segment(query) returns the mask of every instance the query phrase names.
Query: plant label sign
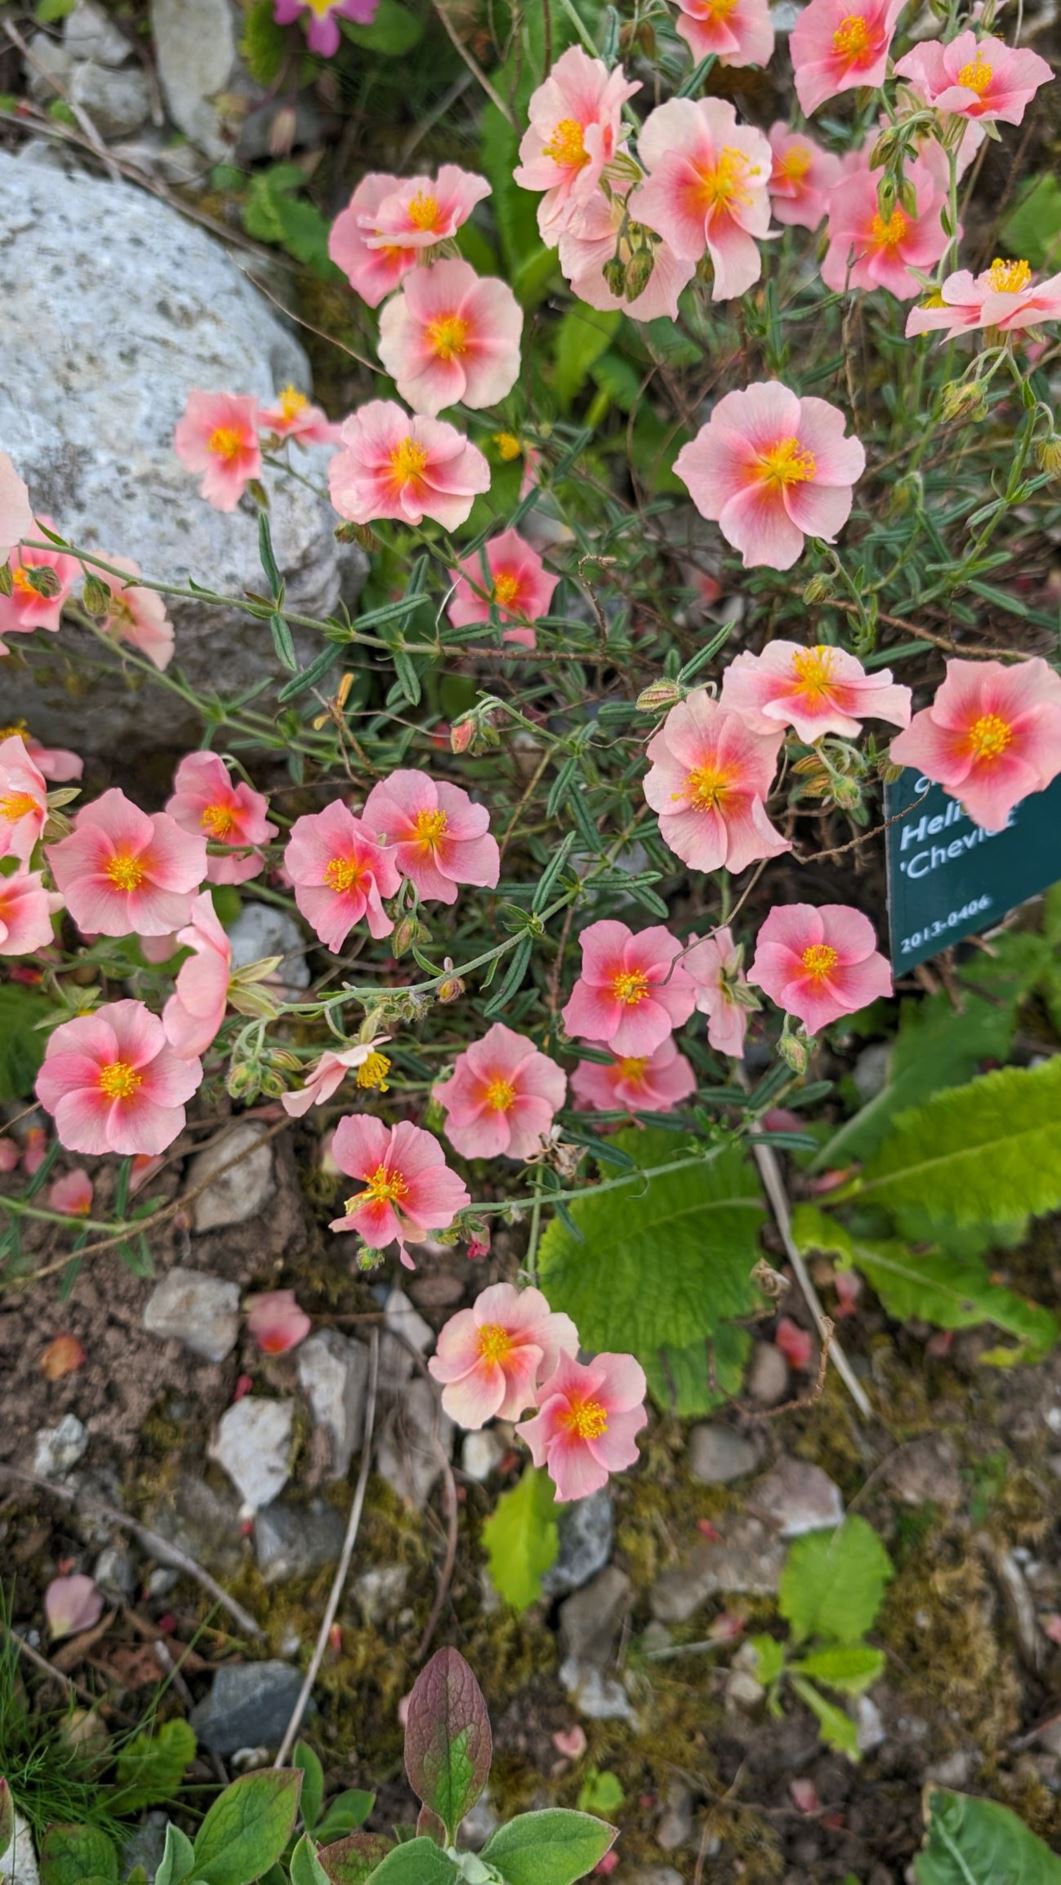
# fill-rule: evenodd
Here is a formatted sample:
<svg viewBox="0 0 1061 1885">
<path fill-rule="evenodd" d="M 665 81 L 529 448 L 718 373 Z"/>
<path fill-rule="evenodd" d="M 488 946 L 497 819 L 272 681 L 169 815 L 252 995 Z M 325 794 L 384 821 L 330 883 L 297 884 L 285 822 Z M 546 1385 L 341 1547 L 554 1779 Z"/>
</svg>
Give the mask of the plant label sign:
<svg viewBox="0 0 1061 1885">
<path fill-rule="evenodd" d="M 891 957 L 896 976 L 961 939 L 994 927 L 1008 911 L 1061 879 L 1061 775 L 1044 791 L 1030 795 L 1011 811 L 1006 828 L 994 834 L 975 824 L 952 796 L 909 767 L 894 784 L 885 786 L 885 816 L 889 821 L 886 845 Z"/>
</svg>

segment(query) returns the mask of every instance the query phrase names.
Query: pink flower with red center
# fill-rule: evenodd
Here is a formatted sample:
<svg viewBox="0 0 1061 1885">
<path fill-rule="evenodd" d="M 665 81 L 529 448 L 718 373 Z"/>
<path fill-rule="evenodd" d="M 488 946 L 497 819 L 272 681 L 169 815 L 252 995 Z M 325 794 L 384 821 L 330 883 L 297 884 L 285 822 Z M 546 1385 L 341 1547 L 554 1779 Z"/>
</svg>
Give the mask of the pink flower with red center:
<svg viewBox="0 0 1061 1885">
<path fill-rule="evenodd" d="M 768 135 L 773 155 L 773 164 L 769 185 L 772 211 L 777 223 L 816 230 L 826 214 L 830 195 L 842 175 L 840 158 L 825 151 L 807 134 L 791 130 L 783 121 L 777 121 L 771 127 Z"/>
<path fill-rule="evenodd" d="M 147 658 L 161 671 L 168 666 L 174 651 L 174 630 L 161 595 L 132 581 L 124 584 L 120 578 L 95 566 L 90 573 L 111 596 L 110 606 L 98 626 L 115 640 L 129 643 Z M 112 554 L 106 560 L 133 579 L 141 573 L 140 566 L 131 559 Z"/>
<path fill-rule="evenodd" d="M 393 852 L 374 840 L 370 818 L 359 819 L 338 799 L 319 813 L 300 816 L 294 823 L 284 854 L 284 867 L 293 886 L 296 904 L 323 944 L 337 955 L 354 924 L 363 920 L 376 939 L 391 935 L 394 926 L 381 901 L 398 893 L 401 878 Z"/>
<path fill-rule="evenodd" d="M 741 714 L 751 728 L 764 733 L 785 726 L 793 727 L 801 741 L 809 745 L 830 731 L 851 738 L 859 736 L 863 719 L 883 719 L 901 728 L 910 723 L 911 689 L 893 682 L 890 669 L 868 674 L 856 657 L 837 647 L 821 644 L 809 647 L 781 639 L 769 643 L 760 654 L 742 651 L 725 671 L 720 698 L 722 706 Z"/>
<path fill-rule="evenodd" d="M 455 586 L 446 608 L 453 627 L 461 628 L 490 620 L 492 608 L 503 624 L 533 624 L 548 613 L 559 578 L 547 570 L 541 556 L 512 528 L 489 540 L 480 550 L 461 560 L 451 575 Z M 533 648 L 535 643 L 534 629 L 507 627 L 502 634 L 502 641 L 518 641 Z"/>
<path fill-rule="evenodd" d="M 650 1055 L 628 1056 L 614 1055 L 609 1064 L 579 1060 L 571 1076 L 572 1091 L 579 1107 L 587 1110 L 667 1113 L 695 1093 L 697 1081 L 691 1064 L 668 1036 Z"/>
<path fill-rule="evenodd" d="M 857 439 L 846 436 L 844 414 L 830 403 L 814 397 L 802 398 L 778 382 L 757 382 L 742 391 L 727 394 L 715 405 L 709 420 L 679 453 L 674 466 L 702 516 L 718 523 L 724 538 L 741 553 L 745 567 L 791 568 L 802 552 L 806 535 L 831 544 L 847 521 L 852 507 L 852 487 L 865 469 L 865 449 Z"/>
<path fill-rule="evenodd" d="M 88 1216 L 92 1208 L 94 1193 L 93 1183 L 88 1173 L 82 1168 L 75 1168 L 52 1183 L 47 1194 L 48 1208 L 72 1216 Z"/>
<path fill-rule="evenodd" d="M 9 455 L 0 451 L 0 557 L 6 558 L 11 550 L 34 531 L 34 518 L 26 485 L 17 472 Z"/>
<path fill-rule="evenodd" d="M 707 1036 L 709 1044 L 715 1051 L 737 1059 L 742 1058 L 749 1014 L 759 1003 L 749 993 L 743 967 L 743 946 L 736 944 L 729 927 L 721 927 L 686 950 L 683 960 L 686 970 L 696 985 L 696 1008 L 708 1016 Z"/>
<path fill-rule="evenodd" d="M 987 270 L 974 277 L 969 270 L 959 270 L 946 277 L 940 290 L 909 312 L 905 331 L 907 337 L 939 329 L 944 340 L 966 331 L 994 329 L 1003 334 L 1040 326 L 1044 322 L 1061 321 L 1061 273 L 1036 283 L 1026 259 L 1008 260 L 996 257 Z"/>
<path fill-rule="evenodd" d="M 492 474 L 485 456 L 450 424 L 420 415 L 410 415 L 394 402 L 376 400 L 359 407 L 341 426 L 342 448 L 331 458 L 329 480 L 332 503 L 341 516 L 362 524 L 389 517 L 418 526 L 426 516 L 453 530 L 468 520 L 475 497 L 489 489 Z"/>
<path fill-rule="evenodd" d="M 413 883 L 421 900 L 434 900 L 449 904 L 456 902 L 460 883 L 493 889 L 500 876 L 500 855 L 496 840 L 489 833 L 490 818 L 487 807 L 474 803 L 464 789 L 413 770 L 401 769 L 374 785 L 364 806 L 364 821 L 381 843 L 392 847 L 400 872 Z"/>
<path fill-rule="evenodd" d="M 948 660 L 945 678 L 929 707 L 915 714 L 908 728 L 891 743 L 890 758 L 898 765 L 915 767 L 928 778 L 941 784 L 976 824 L 992 832 L 1006 827 L 1012 809 L 1029 795 L 1044 790 L 1061 771 L 1061 679 L 1040 656 L 1011 666 L 995 661 Z"/>
<path fill-rule="evenodd" d="M 7 558 L 12 584 L 11 595 L 0 595 L 0 636 L 45 629 L 54 632 L 59 630 L 62 611 L 82 571 L 77 559 L 54 548 L 41 549 L 31 548 L 23 543 L 13 548 Z M 53 531 L 55 527 L 51 517 L 43 516 L 39 521 Z M 35 586 L 34 578 L 44 571 L 43 588 Z M 30 533 L 38 536 L 42 534 L 35 526 Z"/>
<path fill-rule="evenodd" d="M 378 1050 L 392 1037 L 383 1035 L 370 1042 L 364 1042 L 338 1052 L 326 1050 L 308 1073 L 302 1090 L 282 1094 L 281 1101 L 288 1114 L 300 1118 L 314 1105 L 324 1104 L 337 1092 L 350 1071 L 356 1071 L 356 1085 L 363 1090 L 387 1091 L 386 1076 L 390 1069 L 390 1060 Z"/>
<path fill-rule="evenodd" d="M 569 1316 L 552 1311 L 545 1296 L 536 1288 L 519 1289 L 501 1282 L 481 1292 L 472 1308 L 457 1313 L 443 1326 L 428 1367 L 433 1378 L 444 1385 L 441 1399 L 445 1413 L 463 1428 L 477 1430 L 494 1417 L 516 1421 L 528 1406 L 537 1406 L 539 1382 L 553 1374 L 561 1354 L 577 1355 L 578 1333 Z"/>
<path fill-rule="evenodd" d="M 177 930 L 190 919 L 193 900 L 207 872 L 205 841 L 186 832 L 166 813 L 145 814 L 118 789 L 113 787 L 77 813 L 72 834 L 47 848 L 48 863 L 70 913 L 80 929 L 87 934 L 161 936 Z"/>
<path fill-rule="evenodd" d="M 643 783 L 646 800 L 658 816 L 661 838 L 690 867 L 711 872 L 724 867 L 736 873 L 758 859 L 776 856 L 791 848 L 790 841 L 777 832 L 767 816 L 765 802 L 774 780 L 783 733 L 780 728 L 752 731 L 740 714 L 726 709 L 701 687 L 671 709 L 660 731 L 649 741 L 646 751 L 651 764 Z"/>
<path fill-rule="evenodd" d="M 844 175 L 831 194 L 828 210 L 828 247 L 821 271 L 824 283 L 835 292 L 842 293 L 854 288 L 885 288 L 902 301 L 920 293 L 922 285 L 915 270 L 925 272 L 936 264 L 949 243 L 940 217 L 946 199 L 937 166 L 920 156 L 908 168 L 905 178 L 914 191 L 915 207 L 912 212 L 897 202 L 887 216 L 881 215 L 877 189 L 885 171 L 872 170 L 860 163 Z"/>
<path fill-rule="evenodd" d="M 229 847 L 223 852 L 208 853 L 206 872 L 207 881 L 217 884 L 239 884 L 258 876 L 265 865 L 260 847 L 277 836 L 277 827 L 267 819 L 268 799 L 243 781 L 234 782 L 220 755 L 203 751 L 186 755 L 179 763 L 174 776 L 174 790 L 164 809 L 184 831 L 198 834 L 211 845 Z"/>
<path fill-rule="evenodd" d="M 809 117 L 823 102 L 855 87 L 879 87 L 884 81 L 889 50 L 904 0 L 811 0 L 800 15 L 790 39 L 796 91 L 802 111 Z"/>
<path fill-rule="evenodd" d="M 452 239 L 478 203 L 490 195 L 490 186 L 486 179 L 452 164 L 444 164 L 439 169 L 436 180 L 424 174 L 407 179 L 387 178 L 389 189 L 381 199 L 374 218 L 374 231 L 367 237 L 372 246 L 385 248 L 394 244 L 418 253 L 415 259 L 424 260 L 424 252 L 441 242 Z"/>
<path fill-rule="evenodd" d="M 895 75 L 910 80 L 919 96 L 938 111 L 965 118 L 1019 124 L 1036 90 L 1054 77 L 1049 62 L 1030 49 L 1010 47 L 992 34 L 980 38 L 970 29 L 945 42 L 940 40 L 922 41 L 896 63 Z"/>
<path fill-rule="evenodd" d="M 853 907 L 836 904 L 813 905 L 798 903 L 772 908 L 757 934 L 755 958 L 748 973 L 748 982 L 760 988 L 786 1012 L 797 1017 L 810 1035 L 844 1015 L 853 1013 L 892 993 L 891 968 L 886 958 L 876 950 L 876 937 L 870 920 Z"/>
<path fill-rule="evenodd" d="M 59 1025 L 50 1036 L 35 1091 L 45 1110 L 54 1116 L 57 1135 L 65 1149 L 84 1154 L 158 1154 L 165 1150 L 185 1126 L 185 1103 L 196 1091 L 203 1075 L 200 1061 L 180 1058 L 168 1045 L 162 1023 L 139 1001 L 121 999 Z"/>
<path fill-rule="evenodd" d="M 11 855 L 28 865 L 34 847 L 42 833 L 47 815 L 47 789 L 44 777 L 29 755 L 21 735 L 13 734 L 0 742 L 0 857 Z"/>
<path fill-rule="evenodd" d="M 620 921 L 604 918 L 581 932 L 582 971 L 562 1015 L 568 1035 L 606 1044 L 620 1057 L 649 1057 L 692 1013 L 695 1001 L 695 987 L 678 960 L 682 944 L 659 924 L 635 933 Z"/>
<path fill-rule="evenodd" d="M 390 1128 L 374 1116 L 359 1114 L 342 1117 L 333 1136 L 331 1152 L 341 1171 L 359 1180 L 362 1187 L 345 1200 L 344 1215 L 330 1223 L 334 1231 L 356 1231 L 370 1249 L 382 1249 L 397 1241 L 402 1265 L 414 1268 L 405 1243 L 423 1241 L 430 1233 L 449 1229 L 458 1213 L 470 1205 L 470 1196 L 462 1180 L 447 1166 L 441 1146 L 433 1135 L 404 1120 Z"/>
<path fill-rule="evenodd" d="M 520 1424 L 516 1431 L 529 1447 L 535 1467 L 545 1466 L 554 1483 L 558 1502 L 582 1499 L 604 1486 L 610 1474 L 633 1465 L 638 1457 L 637 1436 L 649 1419 L 644 1404 L 648 1386 L 641 1366 L 631 1355 L 604 1353 L 583 1366 L 573 1357 L 562 1353 L 552 1376 L 540 1387 L 541 1409 L 535 1417 Z"/>
<path fill-rule="evenodd" d="M 659 232 L 677 257 L 697 262 L 707 251 L 714 269 L 712 300 L 719 301 L 743 294 L 762 274 L 758 241 L 767 235 L 770 219 L 769 183 L 773 156 L 763 132 L 738 123 L 735 107 L 726 100 L 714 99 L 672 99 L 649 114 L 639 136 L 638 151 L 648 179 L 630 195 L 630 214 Z"/>
<path fill-rule="evenodd" d="M 529 191 L 544 193 L 538 209 L 538 227 L 545 243 L 553 244 L 574 210 L 581 206 L 596 189 L 603 171 L 622 148 L 622 107 L 641 87 L 639 82 L 629 82 L 620 66 L 610 72 L 602 60 L 590 57 L 579 47 L 571 47 L 556 61 L 547 79 L 532 93 L 528 107 L 529 126 L 519 145 L 520 162 L 513 175 L 518 186 Z"/>
<path fill-rule="evenodd" d="M 601 311 L 621 309 L 635 320 L 647 321 L 663 315 L 678 318 L 678 297 L 695 275 L 696 261 L 677 256 L 668 243 L 646 224 L 632 222 L 629 215 L 630 182 L 614 187 L 608 196 L 597 190 L 571 217 L 560 233 L 558 248 L 560 266 L 575 296 Z M 651 257 L 651 271 L 645 284 L 631 299 L 611 288 L 603 270 L 617 255 L 626 268 L 642 268 L 645 254 Z"/>
<path fill-rule="evenodd" d="M 321 408 L 311 403 L 309 397 L 292 384 L 287 384 L 279 394 L 275 406 L 259 409 L 257 425 L 261 434 L 271 434 L 283 440 L 291 440 L 304 446 L 335 444 L 339 442 L 341 426 L 329 420 Z"/>
<path fill-rule="evenodd" d="M 422 252 L 418 248 L 381 239 L 377 215 L 381 205 L 390 198 L 400 180 L 385 173 L 369 173 L 358 184 L 346 209 L 339 214 L 331 228 L 328 244 L 329 257 L 345 275 L 356 293 L 373 309 L 398 285 L 404 275 L 422 260 Z"/>
<path fill-rule="evenodd" d="M 182 464 L 190 471 L 203 474 L 199 490 L 203 498 L 224 513 L 235 510 L 250 480 L 260 477 L 262 464 L 258 430 L 259 414 L 258 400 L 253 396 L 192 391 L 174 433 L 174 449 Z"/>
<path fill-rule="evenodd" d="M 275 1355 L 287 1352 L 301 1343 L 309 1333 L 312 1326 L 310 1317 L 301 1309 L 292 1290 L 278 1290 L 250 1296 L 245 1302 L 247 1330 L 265 1355 Z"/>
<path fill-rule="evenodd" d="M 0 875 L 0 956 L 9 957 L 35 954 L 53 942 L 53 917 L 63 906 L 63 896 L 44 889 L 42 874 L 21 868 L 9 876 Z"/>
<path fill-rule="evenodd" d="M 481 1040 L 472 1044 L 457 1058 L 452 1076 L 434 1086 L 433 1097 L 447 1113 L 445 1132 L 453 1148 L 465 1157 L 505 1156 L 525 1160 L 539 1153 L 557 1112 L 565 1104 L 567 1077 L 555 1061 L 535 1047 L 533 1041 L 496 1022 Z"/>
<path fill-rule="evenodd" d="M 380 0 L 274 0 L 274 20 L 281 25 L 293 24 L 304 14 L 309 16 L 304 21 L 309 50 L 323 57 L 333 57 L 341 46 L 340 19 L 363 25 L 372 24 Z"/>
<path fill-rule="evenodd" d="M 431 415 L 459 402 L 473 408 L 492 407 L 509 393 L 518 378 L 523 315 L 512 291 L 501 279 L 479 277 L 468 262 L 454 257 L 411 272 L 381 313 L 378 349 L 382 363 L 396 383 L 398 393 L 414 411 Z"/>
<path fill-rule="evenodd" d="M 773 53 L 775 36 L 767 0 L 678 0 L 679 16 L 675 23 L 677 33 L 687 42 L 696 61 L 714 53 L 722 66 L 767 65 Z"/>
<path fill-rule="evenodd" d="M 174 992 L 165 1005 L 162 1018 L 167 1039 L 177 1054 L 186 1059 L 197 1059 L 211 1044 L 224 1021 L 232 959 L 231 943 L 216 915 L 210 893 L 204 891 L 195 899 L 189 924 L 177 933 L 177 943 L 194 951 L 178 970 Z"/>
</svg>

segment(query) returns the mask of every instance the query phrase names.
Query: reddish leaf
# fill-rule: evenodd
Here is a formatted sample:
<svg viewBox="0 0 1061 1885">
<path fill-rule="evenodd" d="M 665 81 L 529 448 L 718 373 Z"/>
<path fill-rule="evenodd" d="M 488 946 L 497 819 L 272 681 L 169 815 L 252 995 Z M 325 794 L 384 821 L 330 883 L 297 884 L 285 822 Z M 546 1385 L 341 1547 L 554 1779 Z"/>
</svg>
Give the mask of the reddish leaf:
<svg viewBox="0 0 1061 1885">
<path fill-rule="evenodd" d="M 420 1675 L 408 1700 L 405 1746 L 406 1771 L 415 1794 L 439 1817 L 451 1842 L 459 1825 L 484 1789 L 492 1760 L 492 1736 L 485 1701 L 471 1668 L 455 1649 L 439 1650 Z"/>
<path fill-rule="evenodd" d="M 333 1885 L 362 1885 L 385 1858 L 390 1849 L 389 1842 L 379 1834 L 356 1832 L 318 1851 L 317 1858 Z"/>
</svg>

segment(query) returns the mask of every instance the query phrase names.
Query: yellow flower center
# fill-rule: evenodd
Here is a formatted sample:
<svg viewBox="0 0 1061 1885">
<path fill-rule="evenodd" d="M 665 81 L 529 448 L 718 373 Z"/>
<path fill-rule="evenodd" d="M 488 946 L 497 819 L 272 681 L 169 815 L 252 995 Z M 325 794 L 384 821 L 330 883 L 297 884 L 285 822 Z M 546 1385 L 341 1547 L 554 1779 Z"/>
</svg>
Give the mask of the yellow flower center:
<svg viewBox="0 0 1061 1885">
<path fill-rule="evenodd" d="M 129 892 L 136 890 L 143 882 L 147 874 L 144 866 L 140 859 L 127 852 L 116 852 L 108 861 L 105 867 L 105 874 L 116 888 Z"/>
<path fill-rule="evenodd" d="M 560 121 L 555 125 L 550 140 L 543 146 L 543 154 L 562 168 L 581 168 L 590 159 L 584 143 L 583 126 L 577 119 L 568 118 Z"/>
<path fill-rule="evenodd" d="M 24 743 L 28 743 L 28 726 L 24 720 L 20 720 L 0 728 L 0 742 L 16 735 L 23 739 Z"/>
<path fill-rule="evenodd" d="M 740 0 L 704 0 L 704 10 L 702 16 L 705 21 L 716 22 L 726 22 L 735 9 Z"/>
<path fill-rule="evenodd" d="M 612 990 L 615 998 L 624 1005 L 636 1006 L 648 996 L 650 984 L 647 973 L 642 970 L 618 972 L 613 979 Z"/>
<path fill-rule="evenodd" d="M 390 464 L 393 477 L 396 483 L 414 482 L 422 476 L 428 461 L 428 452 L 426 448 L 415 441 L 411 436 L 406 436 L 394 449 L 390 455 Z"/>
<path fill-rule="evenodd" d="M 1018 293 L 1030 286 L 1032 277 L 1028 261 L 1024 259 L 1008 261 L 996 257 L 987 272 L 992 290 L 999 293 Z"/>
<path fill-rule="evenodd" d="M 608 1430 L 608 1419 L 606 1411 L 600 1402 L 590 1399 L 571 1403 L 562 1417 L 562 1423 L 571 1433 L 584 1440 L 591 1440 L 601 1438 Z"/>
<path fill-rule="evenodd" d="M 238 816 L 229 805 L 215 803 L 204 808 L 200 820 L 201 828 L 217 841 L 224 841 L 238 823 Z"/>
<path fill-rule="evenodd" d="M 644 1078 L 647 1065 L 647 1057 L 627 1057 L 620 1060 L 617 1067 L 619 1077 L 624 1081 L 635 1083 L 640 1083 Z"/>
<path fill-rule="evenodd" d="M 373 1050 L 357 1070 L 356 1084 L 359 1088 L 384 1092 L 388 1091 L 386 1077 L 391 1065 L 390 1059 L 382 1053 Z"/>
<path fill-rule="evenodd" d="M 809 172 L 813 159 L 813 154 L 808 147 L 801 145 L 792 145 L 781 159 L 778 165 L 779 173 L 787 180 L 793 183 L 801 182 Z"/>
<path fill-rule="evenodd" d="M 414 822 L 415 840 L 428 850 L 433 849 L 440 843 L 448 827 L 448 816 L 442 809 L 432 810 L 425 809 L 417 813 Z"/>
<path fill-rule="evenodd" d="M 225 462 L 230 463 L 240 454 L 244 444 L 243 436 L 239 431 L 230 427 L 222 426 L 215 429 L 211 434 L 208 441 L 209 450 Z"/>
<path fill-rule="evenodd" d="M 839 960 L 838 952 L 828 944 L 816 944 L 808 947 L 803 953 L 801 959 L 803 966 L 812 979 L 820 981 L 827 977 Z"/>
<path fill-rule="evenodd" d="M 500 1112 L 507 1112 L 515 1101 L 515 1091 L 511 1084 L 503 1078 L 498 1077 L 491 1081 L 486 1090 L 485 1103 L 489 1109 Z"/>
<path fill-rule="evenodd" d="M 1013 736 L 1013 727 L 997 714 L 989 713 L 978 718 L 969 729 L 969 743 L 974 757 L 979 761 L 991 761 L 999 757 L 1011 743 Z"/>
<path fill-rule="evenodd" d="M 816 475 L 816 461 L 814 455 L 802 445 L 794 435 L 782 440 L 767 452 L 760 455 L 757 468 L 759 479 L 777 488 L 810 481 Z"/>
<path fill-rule="evenodd" d="M 812 700 L 820 700 L 829 692 L 835 651 L 826 645 L 817 645 L 811 648 L 799 651 L 792 659 L 792 671 L 799 684 L 799 691 Z"/>
<path fill-rule="evenodd" d="M 501 606 L 510 607 L 517 595 L 520 585 L 520 579 L 518 575 L 512 572 L 500 572 L 495 578 L 493 589 L 493 600 Z"/>
<path fill-rule="evenodd" d="M 991 83 L 993 76 L 993 67 L 983 59 L 982 54 L 978 51 L 974 61 L 966 64 L 959 70 L 958 81 L 961 86 L 972 90 L 981 98 Z"/>
<path fill-rule="evenodd" d="M 99 1088 L 109 1099 L 118 1100 L 130 1099 L 142 1085 L 142 1076 L 131 1064 L 118 1060 L 102 1068 L 99 1074 Z"/>
<path fill-rule="evenodd" d="M 874 246 L 894 249 L 904 240 L 908 229 L 908 218 L 900 207 L 895 207 L 886 221 L 878 213 L 873 216 L 870 226 L 870 236 Z"/>
<path fill-rule="evenodd" d="M 326 885 L 338 894 L 343 894 L 358 886 L 364 873 L 364 867 L 352 858 L 335 856 L 328 860 L 324 870 L 324 880 Z"/>
<path fill-rule="evenodd" d="M 743 152 L 727 146 L 720 153 L 714 168 L 697 167 L 697 180 L 692 189 L 694 211 L 713 215 L 716 211 L 728 211 L 733 205 L 747 205 L 753 200 L 747 186 L 748 179 L 759 174 L 758 167 L 750 164 Z"/>
<path fill-rule="evenodd" d="M 480 1328 L 478 1338 L 478 1353 L 481 1360 L 491 1364 L 499 1364 L 505 1361 L 515 1346 L 513 1338 L 503 1326 L 496 1324 L 486 1324 Z"/>
<path fill-rule="evenodd" d="M 403 1176 L 381 1164 L 366 1182 L 365 1189 L 346 1201 L 346 1210 L 349 1215 L 359 1206 L 378 1203 L 396 1204 L 407 1194 L 408 1186 Z"/>
<path fill-rule="evenodd" d="M 467 351 L 468 333 L 468 323 L 458 315 L 449 315 L 430 322 L 426 329 L 429 346 L 442 361 L 449 361 Z"/>
<path fill-rule="evenodd" d="M 5 819 L 13 823 L 39 809 L 37 801 L 30 794 L 20 793 L 12 793 L 0 799 L 0 811 Z"/>
<path fill-rule="evenodd" d="M 440 206 L 435 196 L 429 193 L 419 192 L 410 201 L 407 208 L 408 219 L 414 227 L 421 231 L 426 232 L 434 230 L 440 218 Z"/>
<path fill-rule="evenodd" d="M 705 765 L 691 769 L 687 778 L 686 789 L 695 807 L 704 811 L 716 809 L 726 797 L 732 777 L 731 769 Z"/>
<path fill-rule="evenodd" d="M 864 58 L 871 45 L 871 32 L 866 20 L 860 15 L 849 15 L 843 19 L 833 35 L 833 45 L 836 52 L 851 65 Z"/>
<path fill-rule="evenodd" d="M 317 18 L 323 18 L 338 4 L 338 0 L 306 0 L 306 3 Z"/>
<path fill-rule="evenodd" d="M 309 402 L 307 396 L 296 388 L 293 384 L 289 384 L 280 392 L 278 404 L 280 411 L 285 422 L 290 422 L 297 418 L 307 407 Z"/>
<path fill-rule="evenodd" d="M 32 580 L 27 567 L 19 563 L 12 572 L 13 588 L 27 599 L 41 600 L 41 595 Z"/>
<path fill-rule="evenodd" d="M 493 436 L 493 441 L 497 447 L 500 456 L 504 462 L 512 462 L 522 454 L 522 446 L 517 435 L 507 432 L 501 432 Z"/>
</svg>

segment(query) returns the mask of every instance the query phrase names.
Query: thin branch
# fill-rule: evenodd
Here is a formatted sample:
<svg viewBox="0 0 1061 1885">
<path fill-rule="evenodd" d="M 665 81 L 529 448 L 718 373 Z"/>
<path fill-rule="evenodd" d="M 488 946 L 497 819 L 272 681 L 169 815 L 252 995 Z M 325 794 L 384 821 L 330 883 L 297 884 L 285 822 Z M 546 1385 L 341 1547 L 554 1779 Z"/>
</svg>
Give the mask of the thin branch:
<svg viewBox="0 0 1061 1885">
<path fill-rule="evenodd" d="M 435 10 L 449 39 L 468 69 L 513 130 L 517 128 L 515 119 L 508 106 L 498 93 L 474 56 L 461 40 L 447 13 L 447 0 L 433 0 Z"/>
<path fill-rule="evenodd" d="M 451 1583 L 457 1555 L 459 1513 L 455 1477 L 446 1451 L 435 1432 L 432 1436 L 432 1444 L 443 1472 L 443 1502 L 447 1526 L 446 1551 L 433 1605 L 415 1653 L 414 1661 L 419 1664 L 424 1658 L 433 1639 Z"/>
</svg>

